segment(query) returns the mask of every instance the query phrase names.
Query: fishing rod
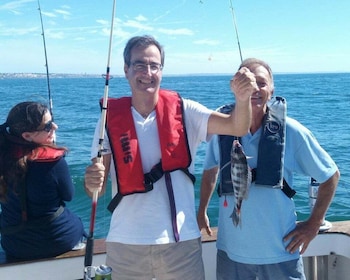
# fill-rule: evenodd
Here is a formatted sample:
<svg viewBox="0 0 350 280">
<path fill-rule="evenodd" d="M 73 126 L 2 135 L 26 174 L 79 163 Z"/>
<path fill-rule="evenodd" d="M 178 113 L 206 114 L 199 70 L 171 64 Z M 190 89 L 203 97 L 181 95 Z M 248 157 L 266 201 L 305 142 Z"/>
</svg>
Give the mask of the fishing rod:
<svg viewBox="0 0 350 280">
<path fill-rule="evenodd" d="M 108 95 L 110 75 L 110 70 L 111 52 L 112 46 L 113 32 L 115 12 L 116 0 L 113 0 L 112 16 L 111 23 L 109 43 L 108 55 L 106 71 L 104 92 L 102 110 L 101 112 L 100 129 L 99 148 L 97 156 L 97 160 L 100 164 L 102 161 L 103 143 L 104 139 L 108 100 Z M 98 190 L 94 190 L 92 197 L 92 205 L 90 222 L 89 235 L 87 239 L 85 255 L 84 264 L 84 280 L 88 280 L 92 279 L 91 273 L 92 271 L 92 265 L 94 233 L 94 229 L 98 196 Z"/>
<path fill-rule="evenodd" d="M 47 55 L 46 43 L 44 29 L 42 15 L 40 4 L 39 0 L 38 1 L 38 8 L 40 16 L 41 25 L 43 42 L 45 57 L 46 76 L 47 80 L 47 84 L 49 101 L 49 110 L 52 117 L 52 120 L 54 120 L 53 111 L 53 103 L 51 95 L 50 85 L 49 72 L 48 62 Z"/>
<path fill-rule="evenodd" d="M 240 41 L 239 39 L 238 30 L 235 17 L 232 1 L 233 0 L 229 0 L 230 4 L 230 6 L 233 22 L 235 30 L 237 40 L 240 56 L 241 62 L 243 62 L 242 52 L 241 51 Z"/>
<path fill-rule="evenodd" d="M 239 51 L 241 63 L 243 62 L 243 59 L 241 49 L 240 42 L 239 38 L 237 25 L 236 22 L 235 15 L 233 7 L 232 0 L 229 0 L 231 12 L 234 26 L 235 30 L 236 37 Z M 240 138 L 236 136 L 234 136 L 234 139 L 233 144 L 234 142 L 236 139 L 240 144 Z M 234 145 L 232 147 L 233 149 Z"/>
</svg>

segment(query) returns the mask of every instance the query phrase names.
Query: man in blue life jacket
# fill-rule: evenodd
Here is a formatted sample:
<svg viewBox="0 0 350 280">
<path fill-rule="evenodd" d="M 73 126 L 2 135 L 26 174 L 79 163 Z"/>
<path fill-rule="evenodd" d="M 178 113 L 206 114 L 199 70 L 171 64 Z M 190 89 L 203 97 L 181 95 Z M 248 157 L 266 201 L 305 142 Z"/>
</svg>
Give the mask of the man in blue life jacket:
<svg viewBox="0 0 350 280">
<path fill-rule="evenodd" d="M 254 75 L 246 75 L 241 82 L 245 83 L 245 89 L 235 96 L 237 108 L 229 115 L 213 111 L 194 101 L 182 98 L 175 92 L 160 88 L 164 63 L 164 49 L 152 36 L 138 36 L 130 39 L 124 50 L 124 71 L 132 92 L 131 96 L 116 99 L 110 98 L 108 102 L 106 133 L 103 143 L 103 163 L 98 163 L 96 157 L 98 149 L 100 123 L 97 127 L 92 150 L 93 163 L 86 169 L 85 186 L 89 195 L 97 189 L 101 195 L 106 191 L 107 176 L 111 174 L 113 199 L 108 208 L 112 213 L 110 228 L 106 241 L 107 258 L 106 264 L 112 268 L 112 279 L 124 280 L 149 279 L 155 278 L 159 280 L 174 279 L 199 280 L 204 279 L 200 234 L 196 219 L 193 182 L 194 160 L 198 145 L 207 138 L 208 134 L 245 135 L 249 129 L 251 114 L 250 96 L 257 88 Z"/>
<path fill-rule="evenodd" d="M 238 280 L 257 279 L 262 280 L 305 279 L 301 254 L 305 252 L 310 242 L 317 234 L 326 212 L 333 198 L 340 174 L 336 165 L 329 155 L 323 150 L 310 131 L 298 122 L 286 116 L 286 100 L 281 97 L 273 97 L 274 85 L 272 72 L 268 64 L 260 60 L 252 58 L 244 60 L 235 76 L 243 76 L 253 72 L 259 89 L 251 96 L 252 112 L 252 121 L 249 133 L 242 137 L 215 135 L 208 143 L 201 186 L 201 197 L 197 219 L 200 229 L 205 229 L 209 235 L 212 234 L 207 213 L 207 208 L 219 174 L 219 210 L 217 248 L 217 280 Z M 239 139 L 246 157 L 252 177 L 247 197 L 241 203 L 239 225 L 235 225 L 232 220 L 236 202 L 235 197 L 239 192 L 232 187 L 231 169 L 230 157 L 233 140 Z M 307 221 L 297 223 L 294 201 L 290 198 L 296 193 L 292 190 L 294 172 L 306 175 L 316 179 L 320 184 L 316 203 Z M 220 108 L 220 112 L 229 113 L 235 105 L 231 104 Z M 240 84 L 233 84 L 234 92 L 239 93 L 241 89 Z"/>
</svg>

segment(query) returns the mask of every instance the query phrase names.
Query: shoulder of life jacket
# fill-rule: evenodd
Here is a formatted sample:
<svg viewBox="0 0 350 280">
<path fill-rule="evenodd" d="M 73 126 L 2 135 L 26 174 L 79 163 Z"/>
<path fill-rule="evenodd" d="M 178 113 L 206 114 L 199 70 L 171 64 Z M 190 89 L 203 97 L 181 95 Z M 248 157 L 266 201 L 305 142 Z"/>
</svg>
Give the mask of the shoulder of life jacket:
<svg viewBox="0 0 350 280">
<path fill-rule="evenodd" d="M 65 156 L 66 151 L 62 149 L 58 149 L 53 147 L 45 146 L 41 146 L 43 147 L 39 147 L 33 150 L 31 154 L 28 158 L 30 161 L 43 162 L 51 162 L 56 161 L 62 157 Z"/>
</svg>

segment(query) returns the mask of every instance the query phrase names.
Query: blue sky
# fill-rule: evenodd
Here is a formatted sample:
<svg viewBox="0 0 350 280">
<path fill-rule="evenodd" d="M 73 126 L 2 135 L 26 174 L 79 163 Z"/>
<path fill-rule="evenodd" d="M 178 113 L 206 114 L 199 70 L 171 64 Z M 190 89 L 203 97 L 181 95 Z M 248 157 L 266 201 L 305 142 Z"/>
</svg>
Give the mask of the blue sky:
<svg viewBox="0 0 350 280">
<path fill-rule="evenodd" d="M 278 0 L 254 1 L 232 0 L 243 58 L 256 57 L 267 61 L 275 72 L 350 72 L 350 0 L 300 0 L 286 1 Z M 164 74 L 221 73 L 234 73 L 239 65 L 240 59 L 232 12 L 229 0 L 117 0 L 111 59 L 111 74 L 118 75 L 123 73 L 122 53 L 126 42 L 131 36 L 149 34 L 157 38 L 164 47 L 166 52 Z M 40 0 L 44 26 L 49 67 L 50 73 L 77 73 L 100 74 L 106 70 L 109 39 L 109 33 L 113 0 Z M 45 73 L 45 60 L 37 0 L 1 0 L 0 5 L 0 73 L 36 72 Z"/>
</svg>

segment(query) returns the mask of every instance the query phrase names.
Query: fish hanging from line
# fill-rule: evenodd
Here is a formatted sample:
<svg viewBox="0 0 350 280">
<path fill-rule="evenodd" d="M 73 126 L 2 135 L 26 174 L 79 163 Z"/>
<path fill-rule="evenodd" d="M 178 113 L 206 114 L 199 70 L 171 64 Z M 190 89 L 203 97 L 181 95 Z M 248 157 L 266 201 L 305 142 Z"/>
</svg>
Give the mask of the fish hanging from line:
<svg viewBox="0 0 350 280">
<path fill-rule="evenodd" d="M 237 228 L 238 224 L 241 228 L 241 208 L 243 199 L 246 199 L 248 196 L 249 187 L 251 183 L 251 171 L 249 167 L 247 162 L 247 158 L 243 151 L 242 146 L 237 139 L 233 141 L 231 152 L 231 178 L 234 192 L 235 202 L 233 211 L 230 217 L 232 218 L 233 223 Z"/>
</svg>

